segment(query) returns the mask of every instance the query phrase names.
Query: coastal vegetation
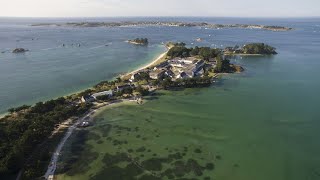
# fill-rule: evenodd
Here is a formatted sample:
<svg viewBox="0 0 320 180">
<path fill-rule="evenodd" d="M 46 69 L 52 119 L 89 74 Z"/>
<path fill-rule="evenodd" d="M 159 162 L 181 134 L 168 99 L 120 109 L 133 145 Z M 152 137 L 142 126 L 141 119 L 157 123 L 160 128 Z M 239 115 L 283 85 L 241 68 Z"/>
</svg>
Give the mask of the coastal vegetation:
<svg viewBox="0 0 320 180">
<path fill-rule="evenodd" d="M 92 106 L 89 104 L 84 104 L 74 105 L 68 100 L 62 97 L 57 99 L 44 102 L 40 102 L 31 107 L 29 106 L 22 106 L 18 108 L 12 108 L 8 111 L 12 113 L 1 119 L 0 124 L 0 175 L 3 177 L 10 177 L 15 174 L 17 174 L 23 167 L 22 179 L 31 179 L 42 176 L 44 171 L 47 166 L 50 159 L 53 149 L 47 149 L 52 146 L 45 143 L 51 135 L 56 125 L 74 116 L 81 116 Z M 36 149 L 38 153 L 34 153 Z"/>
<path fill-rule="evenodd" d="M 181 44 L 177 44 L 172 47 L 168 52 L 167 55 L 170 58 L 181 57 L 179 58 L 194 57 L 199 57 L 205 60 L 208 60 L 212 58 L 215 58 L 223 54 L 227 55 L 238 54 L 248 55 L 252 54 L 265 55 L 273 55 L 277 54 L 276 50 L 277 49 L 269 45 L 262 43 L 252 43 L 246 44 L 242 47 L 237 46 L 237 45 L 233 47 L 227 47 L 223 49 L 206 47 L 200 47 L 196 46 L 193 48 L 187 48 L 184 43 Z"/>
<path fill-rule="evenodd" d="M 250 44 L 246 44 L 242 47 L 241 48 L 238 46 L 237 45 L 233 47 L 227 47 L 223 50 L 225 55 L 239 54 L 248 55 L 252 54 L 253 55 L 273 55 L 277 54 L 276 50 L 277 49 L 269 45 L 262 43 L 248 43 Z"/>
<path fill-rule="evenodd" d="M 172 79 L 168 78 L 163 79 L 163 80 L 153 82 L 162 88 L 168 90 L 168 89 L 177 88 L 192 88 L 203 87 L 207 87 L 211 85 L 212 83 L 212 77 L 206 76 L 202 77 L 198 77 L 182 79 L 177 79 L 176 81 L 172 81 Z"/>
<path fill-rule="evenodd" d="M 22 106 L 14 108 L 11 108 L 8 110 L 10 113 L 19 112 L 23 110 L 26 110 L 30 108 L 32 106 L 26 105 L 22 105 Z"/>
<path fill-rule="evenodd" d="M 221 54 L 221 50 L 219 49 L 215 49 L 208 47 L 199 47 L 197 46 L 193 48 L 189 48 L 185 47 L 185 43 L 176 45 L 168 51 L 167 56 L 169 56 L 169 58 L 173 58 L 177 57 L 184 58 L 194 56 L 192 57 L 197 56 L 205 60 L 209 60 L 210 58 L 214 58 L 220 55 Z"/>
<path fill-rule="evenodd" d="M 263 43 L 250 43 L 252 44 L 247 44 L 243 46 L 242 51 L 245 54 L 258 54 L 267 55 L 272 54 L 276 54 L 278 53 L 274 50 L 276 50 L 275 48 L 270 46 Z"/>
</svg>

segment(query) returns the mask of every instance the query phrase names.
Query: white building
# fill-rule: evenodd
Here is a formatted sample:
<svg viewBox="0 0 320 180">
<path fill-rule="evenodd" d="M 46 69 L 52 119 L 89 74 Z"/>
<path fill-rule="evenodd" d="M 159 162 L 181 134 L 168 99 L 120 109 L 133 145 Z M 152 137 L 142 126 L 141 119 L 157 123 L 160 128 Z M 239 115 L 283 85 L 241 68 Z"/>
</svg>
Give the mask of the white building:
<svg viewBox="0 0 320 180">
<path fill-rule="evenodd" d="M 165 72 L 165 70 L 159 69 L 160 70 L 156 70 L 149 73 L 150 78 L 153 79 L 160 79 L 164 76 Z"/>
<path fill-rule="evenodd" d="M 95 100 L 95 98 L 91 95 L 86 95 L 81 97 L 81 102 L 86 103 L 94 102 Z"/>
<path fill-rule="evenodd" d="M 113 96 L 113 91 L 111 90 L 107 91 L 105 91 L 92 94 L 92 98 L 93 96 L 96 100 L 98 98 L 96 97 L 103 96 L 109 96 L 109 97 Z"/>
<path fill-rule="evenodd" d="M 107 91 L 106 91 L 95 93 L 91 95 L 86 95 L 81 97 L 81 102 L 85 103 L 89 103 L 93 102 L 97 100 L 97 97 L 101 96 L 105 96 L 106 95 L 110 97 L 113 96 L 113 91 L 111 90 Z"/>
<path fill-rule="evenodd" d="M 196 76 L 202 75 L 204 72 L 203 68 L 205 64 L 206 63 L 202 60 L 198 60 L 200 61 L 194 61 L 190 64 L 183 64 L 181 65 L 182 67 L 177 66 L 175 67 L 174 68 L 176 76 L 177 79 L 182 78 L 192 78 Z"/>
<path fill-rule="evenodd" d="M 130 77 L 129 81 L 132 82 L 134 82 L 136 79 L 137 78 L 139 77 L 139 73 L 135 73 Z"/>
</svg>

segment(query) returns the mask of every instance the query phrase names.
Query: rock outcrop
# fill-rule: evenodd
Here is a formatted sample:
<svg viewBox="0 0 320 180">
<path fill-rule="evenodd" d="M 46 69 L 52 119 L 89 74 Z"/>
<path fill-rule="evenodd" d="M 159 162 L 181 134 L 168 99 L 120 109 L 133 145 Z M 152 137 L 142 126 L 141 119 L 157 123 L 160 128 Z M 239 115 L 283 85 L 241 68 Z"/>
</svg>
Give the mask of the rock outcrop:
<svg viewBox="0 0 320 180">
<path fill-rule="evenodd" d="M 21 48 L 16 48 L 11 52 L 14 53 L 23 53 L 29 51 L 27 49 Z"/>
</svg>

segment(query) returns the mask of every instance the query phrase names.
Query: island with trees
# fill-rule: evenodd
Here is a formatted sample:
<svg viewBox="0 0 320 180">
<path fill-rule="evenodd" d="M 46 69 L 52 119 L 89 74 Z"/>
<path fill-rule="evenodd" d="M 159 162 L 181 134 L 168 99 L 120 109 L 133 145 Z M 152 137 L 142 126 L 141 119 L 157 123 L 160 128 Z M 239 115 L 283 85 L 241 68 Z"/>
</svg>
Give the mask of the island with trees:
<svg viewBox="0 0 320 180">
<path fill-rule="evenodd" d="M 205 47 L 187 47 L 185 43 L 168 43 L 167 46 L 169 48 L 166 54 L 151 65 L 138 71 L 133 72 L 117 78 L 111 81 L 104 81 L 87 90 L 69 96 L 63 97 L 45 102 L 39 102 L 32 106 L 26 105 L 8 110 L 9 114 L 0 119 L 0 176 L 6 179 L 14 179 L 19 173 L 20 179 L 35 179 L 44 175 L 50 162 L 52 154 L 60 154 L 54 150 L 60 142 L 68 128 L 72 125 L 78 125 L 83 128 L 90 124 L 87 119 L 82 117 L 91 115 L 93 111 L 104 106 L 118 102 L 129 101 L 140 103 L 143 96 L 151 95 L 154 91 L 162 89 L 167 90 L 175 89 L 208 87 L 214 83 L 220 74 L 225 73 L 229 73 L 242 72 L 244 69 L 240 65 L 231 64 L 229 59 L 224 55 L 224 49 Z M 262 44 L 249 44 L 242 47 L 244 52 L 249 53 L 269 53 L 274 51 L 273 47 Z M 66 125 L 62 128 L 62 124 Z"/>
<path fill-rule="evenodd" d="M 137 38 L 135 39 L 126 41 L 129 43 L 139 45 L 148 45 L 148 43 L 149 43 L 147 38 Z"/>
<path fill-rule="evenodd" d="M 12 53 L 23 53 L 29 51 L 28 49 L 20 48 L 16 48 L 12 50 Z"/>
</svg>

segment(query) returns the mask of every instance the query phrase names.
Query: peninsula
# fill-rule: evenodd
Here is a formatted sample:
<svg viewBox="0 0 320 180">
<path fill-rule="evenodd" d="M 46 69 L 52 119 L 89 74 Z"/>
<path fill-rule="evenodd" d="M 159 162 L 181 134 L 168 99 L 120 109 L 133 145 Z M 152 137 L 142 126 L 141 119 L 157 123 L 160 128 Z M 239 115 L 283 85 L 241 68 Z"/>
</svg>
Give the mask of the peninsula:
<svg viewBox="0 0 320 180">
<path fill-rule="evenodd" d="M 32 106 L 25 105 L 20 107 L 9 109 L 9 114 L 4 117 L 0 120 L 0 176 L 6 178 L 10 178 L 18 176 L 23 179 L 34 179 L 45 176 L 45 178 L 51 177 L 55 174 L 56 165 L 60 152 L 64 144 L 74 129 L 90 125 L 91 115 L 99 108 L 112 104 L 125 101 L 132 101 L 140 104 L 143 96 L 152 95 L 152 92 L 161 89 L 170 90 L 174 89 L 202 87 L 207 87 L 213 84 L 220 73 L 231 73 L 240 72 L 244 70 L 241 66 L 233 64 L 225 57 L 222 49 L 213 49 L 209 47 L 196 47 L 188 48 L 185 43 L 166 43 L 168 51 L 146 67 L 140 69 L 126 74 L 111 81 L 104 81 L 85 91 L 68 96 L 45 102 L 39 102 Z M 246 51 L 246 53 L 257 53 L 254 51 Z"/>
<path fill-rule="evenodd" d="M 157 26 L 178 27 L 199 27 L 215 29 L 230 28 L 255 29 L 260 29 L 272 31 L 288 31 L 293 29 L 294 28 L 280 26 L 268 25 L 246 24 L 212 24 L 205 22 L 173 22 L 151 21 L 141 21 L 135 22 L 131 21 L 127 21 L 125 22 L 81 22 L 59 23 L 43 23 L 33 24 L 30 26 L 55 26 L 76 27 L 118 27 L 139 26 Z"/>
</svg>

